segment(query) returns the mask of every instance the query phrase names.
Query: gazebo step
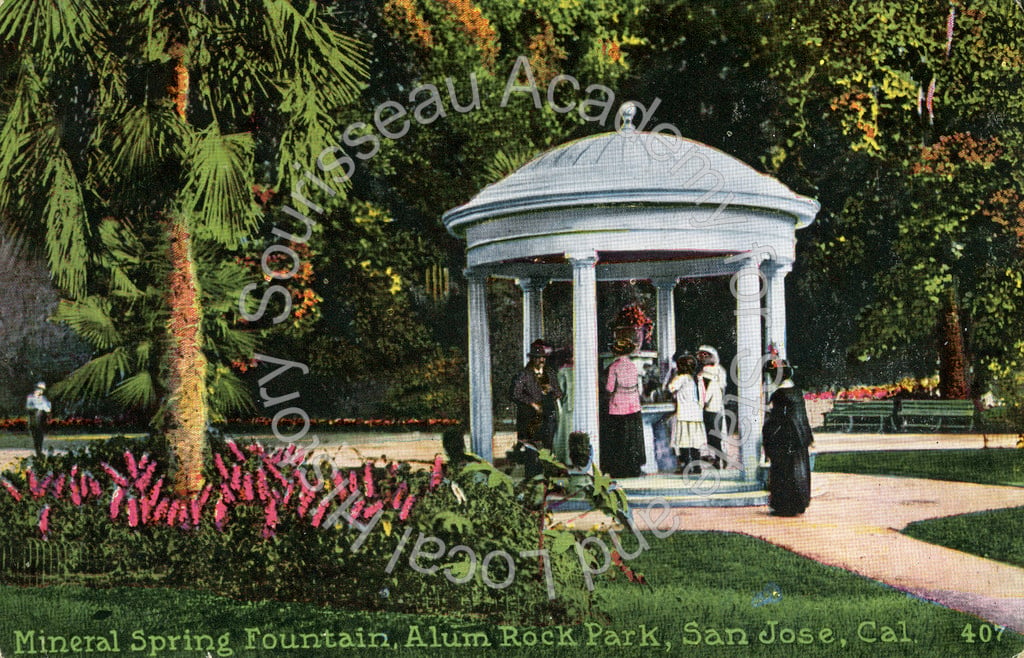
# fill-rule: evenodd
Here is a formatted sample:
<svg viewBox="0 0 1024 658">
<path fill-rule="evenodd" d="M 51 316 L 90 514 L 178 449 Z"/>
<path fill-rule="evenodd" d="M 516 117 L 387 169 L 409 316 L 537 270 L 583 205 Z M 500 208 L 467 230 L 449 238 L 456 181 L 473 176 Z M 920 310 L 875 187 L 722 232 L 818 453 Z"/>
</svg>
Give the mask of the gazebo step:
<svg viewBox="0 0 1024 658">
<path fill-rule="evenodd" d="M 629 478 L 616 481 L 618 486 L 625 491 L 631 508 L 636 509 L 643 508 L 650 504 L 663 502 L 671 507 L 718 507 L 757 506 L 768 505 L 768 493 L 759 482 L 741 481 L 705 481 L 706 486 L 698 486 L 696 478 L 688 479 L 678 476 L 660 476 L 662 477 Z M 556 511 L 583 511 L 591 508 L 589 502 L 584 499 L 575 497 L 557 503 Z"/>
</svg>

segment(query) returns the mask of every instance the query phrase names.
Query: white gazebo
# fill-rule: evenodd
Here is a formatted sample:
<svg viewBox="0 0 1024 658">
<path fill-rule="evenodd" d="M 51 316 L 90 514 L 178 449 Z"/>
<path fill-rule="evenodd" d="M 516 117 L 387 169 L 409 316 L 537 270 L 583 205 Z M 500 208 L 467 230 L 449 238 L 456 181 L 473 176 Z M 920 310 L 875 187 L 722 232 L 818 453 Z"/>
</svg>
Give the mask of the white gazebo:
<svg viewBox="0 0 1024 658">
<path fill-rule="evenodd" d="M 656 340 L 659 363 L 666 364 L 675 352 L 674 288 L 681 279 L 728 276 L 736 300 L 737 356 L 730 369 L 730 380 L 737 386 L 738 428 L 744 481 L 755 479 L 760 453 L 762 357 L 770 343 L 786 354 L 785 277 L 794 264 L 795 230 L 811 224 L 820 206 L 815 200 L 797 195 L 782 183 L 709 146 L 669 134 L 641 132 L 632 127 L 635 109 L 626 103 L 620 111 L 622 126 L 618 131 L 584 138 L 548 151 L 442 216 L 448 232 L 467 241 L 471 446 L 475 453 L 491 461 L 493 433 L 491 363 L 486 287 L 489 276 L 516 280 L 523 293 L 522 347 L 525 356 L 531 342 L 543 334 L 542 294 L 550 281 L 572 281 L 573 298 L 573 346 L 575 362 L 574 429 L 590 434 L 596 463 L 599 459 L 599 363 L 597 281 L 650 280 L 657 290 Z"/>
</svg>

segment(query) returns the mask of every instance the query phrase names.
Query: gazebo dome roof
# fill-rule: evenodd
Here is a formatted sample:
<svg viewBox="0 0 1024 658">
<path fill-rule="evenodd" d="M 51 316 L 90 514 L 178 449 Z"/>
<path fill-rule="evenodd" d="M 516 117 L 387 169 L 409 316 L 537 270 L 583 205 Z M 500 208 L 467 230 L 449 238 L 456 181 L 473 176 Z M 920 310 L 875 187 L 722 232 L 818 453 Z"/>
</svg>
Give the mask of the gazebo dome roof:
<svg viewBox="0 0 1024 658">
<path fill-rule="evenodd" d="M 795 228 L 803 228 L 811 223 L 820 207 L 817 201 L 798 195 L 776 179 L 757 171 L 742 161 L 702 143 L 668 134 L 635 131 L 628 121 L 622 130 L 579 139 L 543 153 L 500 181 L 486 187 L 467 203 L 444 213 L 443 220 L 451 234 L 462 237 L 469 225 L 509 215 L 568 208 L 621 205 L 698 206 L 716 207 L 725 203 L 732 208 L 748 208 L 788 215 L 795 220 Z"/>
</svg>

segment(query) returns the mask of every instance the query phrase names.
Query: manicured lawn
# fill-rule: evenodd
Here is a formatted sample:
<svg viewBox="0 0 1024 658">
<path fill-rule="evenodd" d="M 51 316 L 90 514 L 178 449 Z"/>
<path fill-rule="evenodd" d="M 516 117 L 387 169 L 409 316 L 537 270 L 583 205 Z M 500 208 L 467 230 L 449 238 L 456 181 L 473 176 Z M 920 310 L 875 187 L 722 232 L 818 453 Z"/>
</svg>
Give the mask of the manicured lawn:
<svg viewBox="0 0 1024 658">
<path fill-rule="evenodd" d="M 1024 449 L 975 449 L 969 450 L 890 451 L 874 451 L 835 453 L 824 453 L 816 455 L 814 467 L 816 471 L 879 475 L 891 475 L 999 485 L 1024 486 Z"/>
<path fill-rule="evenodd" d="M 990 511 L 916 522 L 906 527 L 903 532 L 918 539 L 1024 568 L 1024 507 L 1010 509 Z"/>
<path fill-rule="evenodd" d="M 0 585 L 0 647 L 5 655 L 15 655 L 20 637 L 22 654 L 29 654 L 28 641 L 40 642 L 40 636 L 93 636 L 94 649 L 102 636 L 109 643 L 115 630 L 120 654 L 134 656 L 273 656 L 342 655 L 344 649 L 327 650 L 320 642 L 382 643 L 386 634 L 388 647 L 364 649 L 367 654 L 408 655 L 612 656 L 669 655 L 704 656 L 740 655 L 805 656 L 1010 656 L 1024 649 L 1024 637 L 1006 632 L 843 571 L 824 566 L 752 538 L 729 534 L 680 532 L 664 539 L 645 535 L 651 549 L 627 563 L 648 578 L 646 587 L 629 583 L 622 577 L 598 587 L 598 606 L 587 623 L 559 629 L 517 628 L 454 618 L 342 611 L 297 604 L 238 602 L 203 593 L 158 589 L 19 588 Z M 436 629 L 438 641 L 458 639 L 461 648 L 431 647 Z M 295 583 L 295 587 L 317 587 L 313 581 Z M 171 636 L 177 635 L 177 651 L 170 650 Z M 633 539 L 626 538 L 626 551 L 636 548 Z"/>
</svg>

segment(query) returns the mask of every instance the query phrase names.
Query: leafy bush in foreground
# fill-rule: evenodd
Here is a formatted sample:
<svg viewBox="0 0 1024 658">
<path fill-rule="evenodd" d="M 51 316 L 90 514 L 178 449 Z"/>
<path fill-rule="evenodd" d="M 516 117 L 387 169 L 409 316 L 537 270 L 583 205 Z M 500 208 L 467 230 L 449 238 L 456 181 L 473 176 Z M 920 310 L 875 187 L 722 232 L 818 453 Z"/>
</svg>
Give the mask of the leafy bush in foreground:
<svg viewBox="0 0 1024 658">
<path fill-rule="evenodd" d="M 583 585 L 581 560 L 573 549 L 575 534 L 545 527 L 544 493 L 551 485 L 545 477 L 518 485 L 488 464 L 472 459 L 464 465 L 444 464 L 439 455 L 428 470 L 398 463 L 368 462 L 354 469 L 336 470 L 325 462 L 311 469 L 296 446 L 269 450 L 258 443 L 215 442 L 202 491 L 188 500 L 175 497 L 167 485 L 166 454 L 154 443 L 116 439 L 62 455 L 53 455 L 31 461 L 0 479 L 0 514 L 7 520 L 0 530 L 0 546 L 40 542 L 50 546 L 67 546 L 59 574 L 48 574 L 49 581 L 118 585 L 154 584 L 203 589 L 240 598 L 297 601 L 370 610 L 422 612 L 438 609 L 523 623 L 547 623 L 581 618 L 590 610 L 590 593 Z M 533 551 L 548 549 L 548 566 Z"/>
</svg>

